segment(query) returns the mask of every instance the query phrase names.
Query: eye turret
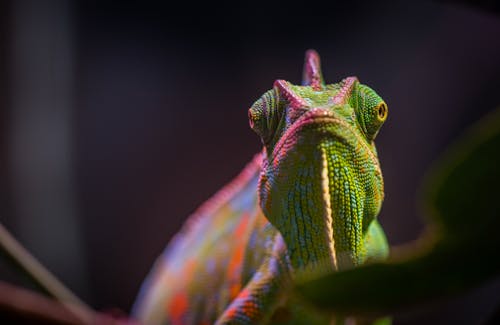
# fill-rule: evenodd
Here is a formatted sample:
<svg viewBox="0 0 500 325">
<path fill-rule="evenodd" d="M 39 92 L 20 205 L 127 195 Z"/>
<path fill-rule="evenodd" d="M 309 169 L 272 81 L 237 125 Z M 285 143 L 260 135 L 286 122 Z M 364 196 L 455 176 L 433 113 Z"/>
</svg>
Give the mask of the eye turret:
<svg viewBox="0 0 500 325">
<path fill-rule="evenodd" d="M 364 125 L 364 130 L 366 135 L 369 140 L 374 140 L 380 128 L 385 121 L 388 115 L 388 111 L 386 103 L 382 101 L 374 106 L 370 105 L 363 107 L 364 112 L 362 113 L 362 117 Z"/>
<path fill-rule="evenodd" d="M 264 144 L 268 143 L 272 138 L 277 125 L 279 121 L 279 116 L 278 112 L 279 108 L 279 101 L 275 90 L 273 89 L 268 91 L 252 105 L 248 111 L 248 115 L 250 127 L 260 136 Z"/>
<path fill-rule="evenodd" d="M 387 105 L 383 102 L 376 107 L 376 108 L 378 115 L 378 119 L 384 122 L 387 117 L 388 112 Z"/>
<path fill-rule="evenodd" d="M 376 94 L 374 90 L 362 84 L 357 84 L 350 99 L 350 104 L 354 107 L 358 121 L 368 141 L 373 141 L 382 125 L 388 117 L 388 109 L 386 104 L 381 97 Z"/>
</svg>

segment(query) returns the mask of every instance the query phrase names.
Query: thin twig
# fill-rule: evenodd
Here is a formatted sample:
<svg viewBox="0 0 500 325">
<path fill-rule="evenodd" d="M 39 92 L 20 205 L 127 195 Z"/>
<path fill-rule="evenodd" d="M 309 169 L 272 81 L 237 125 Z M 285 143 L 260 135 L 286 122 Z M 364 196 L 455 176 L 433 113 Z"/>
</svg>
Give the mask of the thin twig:
<svg viewBox="0 0 500 325">
<path fill-rule="evenodd" d="M 94 311 L 67 288 L 49 271 L 28 252 L 0 223 L 0 247 L 11 260 L 19 267 L 39 286 L 49 295 L 54 298 L 62 304 L 85 324 L 93 323 L 95 315 Z"/>
<path fill-rule="evenodd" d="M 4 322 L 6 317 L 9 321 L 27 323 L 59 324 L 78 325 L 84 324 L 83 321 L 76 317 L 74 313 L 70 311 L 63 305 L 51 299 L 27 290 L 0 281 L 0 307 L 1 317 Z"/>
</svg>

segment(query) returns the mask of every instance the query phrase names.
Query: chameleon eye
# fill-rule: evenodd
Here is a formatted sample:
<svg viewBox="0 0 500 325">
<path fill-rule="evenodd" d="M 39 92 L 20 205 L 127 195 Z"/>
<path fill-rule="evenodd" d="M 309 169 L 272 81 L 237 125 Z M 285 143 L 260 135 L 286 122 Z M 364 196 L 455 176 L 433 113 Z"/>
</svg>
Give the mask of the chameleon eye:
<svg viewBox="0 0 500 325">
<path fill-rule="evenodd" d="M 249 124 L 252 129 L 254 129 L 255 125 L 256 116 L 255 118 L 253 111 L 252 113 L 251 107 L 248 111 L 248 114 Z"/>
<path fill-rule="evenodd" d="M 386 104 L 381 97 L 377 95 L 373 89 L 361 84 L 357 84 L 350 99 L 350 104 L 354 107 L 359 124 L 368 141 L 373 141 L 382 125 L 388 117 L 388 109 Z"/>
<path fill-rule="evenodd" d="M 265 121 L 265 107 L 262 102 L 262 99 L 257 100 L 248 111 L 248 115 L 249 123 L 250 127 L 258 134 L 261 136 L 264 136 L 266 132 Z"/>
<path fill-rule="evenodd" d="M 380 128 L 387 118 L 388 112 L 387 106 L 384 102 L 380 102 L 376 105 L 369 105 L 363 109 L 361 118 L 362 122 L 362 127 L 368 140 L 374 140 Z"/>
<path fill-rule="evenodd" d="M 266 93 L 254 103 L 248 111 L 248 117 L 250 126 L 261 138 L 264 143 L 268 142 L 272 136 L 277 123 L 276 122 L 277 117 L 278 103 L 276 94 L 274 90 L 271 90 Z"/>
<path fill-rule="evenodd" d="M 387 116 L 388 111 L 387 109 L 387 105 L 383 102 L 382 102 L 375 108 L 377 112 L 378 119 L 381 121 L 385 121 L 385 120 Z"/>
</svg>

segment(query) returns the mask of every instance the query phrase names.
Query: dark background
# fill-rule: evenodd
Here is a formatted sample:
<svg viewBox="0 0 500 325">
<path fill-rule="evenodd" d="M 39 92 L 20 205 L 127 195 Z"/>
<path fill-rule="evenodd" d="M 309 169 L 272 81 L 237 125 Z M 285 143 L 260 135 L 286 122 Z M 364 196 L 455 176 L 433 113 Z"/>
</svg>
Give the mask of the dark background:
<svg viewBox="0 0 500 325">
<path fill-rule="evenodd" d="M 422 217 L 418 212 L 417 196 L 421 179 L 436 158 L 464 129 L 500 104 L 500 14 L 488 8 L 437 2 L 366 4 L 329 3 L 328 7 L 315 2 L 271 4 L 252 2 L 228 5 L 183 3 L 159 5 L 151 2 L 61 1 L 22 0 L 1 2 L 0 89 L 1 146 L 0 167 L 0 219 L 34 254 L 84 300 L 100 310 L 116 306 L 128 312 L 141 283 L 154 260 L 190 213 L 201 203 L 235 175 L 260 148 L 260 142 L 248 126 L 246 109 L 279 78 L 300 83 L 304 51 L 314 47 L 322 57 L 324 77 L 331 83 L 353 74 L 376 90 L 389 103 L 389 118 L 376 141 L 386 182 L 386 197 L 380 219 L 393 246 L 416 239 L 423 229 Z M 465 295 L 397 316 L 395 324 L 444 323 L 479 323 L 500 303 L 500 281 L 496 281 Z M 25 285 L 25 281 L 4 263 L 0 263 L 0 279 Z"/>
</svg>

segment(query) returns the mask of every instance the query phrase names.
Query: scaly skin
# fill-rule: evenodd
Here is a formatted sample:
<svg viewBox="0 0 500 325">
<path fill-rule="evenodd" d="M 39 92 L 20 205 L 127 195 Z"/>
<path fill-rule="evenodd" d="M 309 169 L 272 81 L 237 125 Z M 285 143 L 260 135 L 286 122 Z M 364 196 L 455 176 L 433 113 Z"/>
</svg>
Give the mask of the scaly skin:
<svg viewBox="0 0 500 325">
<path fill-rule="evenodd" d="M 339 83 L 325 85 L 321 74 L 319 58 L 314 50 L 306 53 L 302 87 L 277 79 L 274 87 L 253 104 L 248 113 L 251 127 L 261 138 L 264 148 L 234 181 L 225 187 L 195 213 L 157 261 L 141 290 L 132 314 L 147 324 L 332 324 L 331 316 L 317 314 L 288 294 L 292 281 L 299 277 L 354 267 L 366 262 L 386 258 L 388 248 L 384 233 L 376 219 L 383 201 L 383 181 L 374 142 L 377 132 L 387 117 L 387 107 L 383 100 L 370 88 L 359 83 L 355 77 L 349 77 Z M 342 323 L 347 319 L 337 316 L 334 323 Z"/>
</svg>

